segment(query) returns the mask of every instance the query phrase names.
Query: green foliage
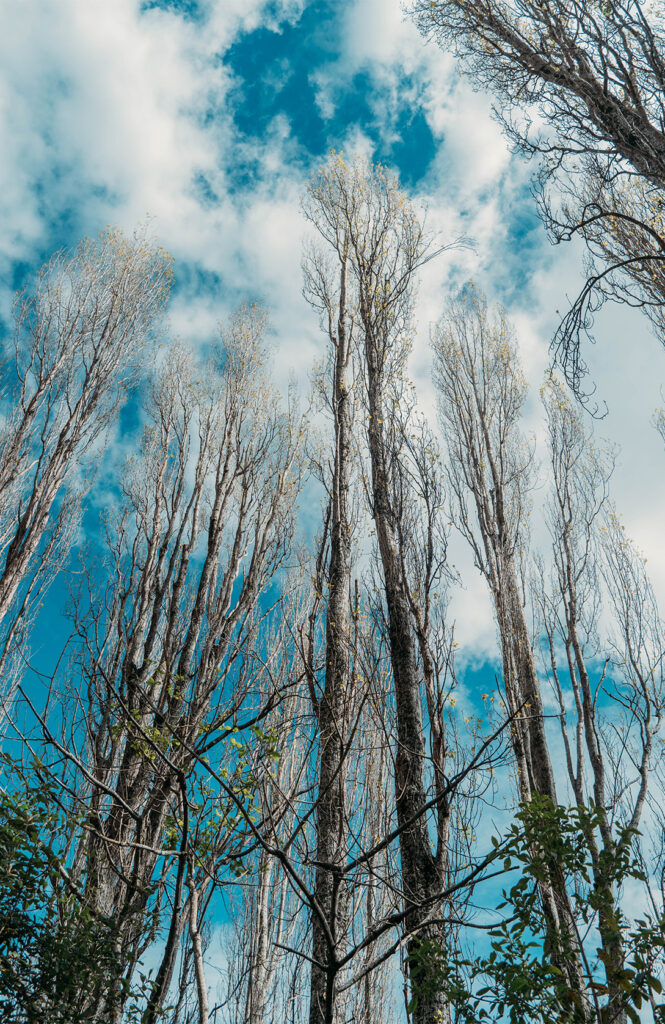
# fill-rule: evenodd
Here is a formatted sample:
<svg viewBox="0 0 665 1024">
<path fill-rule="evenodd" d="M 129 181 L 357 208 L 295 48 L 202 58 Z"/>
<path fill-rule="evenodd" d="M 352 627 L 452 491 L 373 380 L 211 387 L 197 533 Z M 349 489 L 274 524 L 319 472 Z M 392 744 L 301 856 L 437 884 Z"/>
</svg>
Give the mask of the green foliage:
<svg viewBox="0 0 665 1024">
<path fill-rule="evenodd" d="M 81 889 L 69 877 L 58 856 L 74 830 L 79 830 L 85 823 L 63 815 L 49 786 L 36 782 L 44 767 L 36 761 L 31 787 L 20 785 L 21 773 L 4 757 L 11 788 L 0 792 L 0 1020 L 13 1024 L 71 1024 L 98 1019 L 100 1004 L 104 1004 L 104 1020 L 117 1010 L 125 1021 L 138 1020 L 152 979 L 138 971 L 136 987 L 127 981 L 125 956 L 119 949 L 118 925 L 87 905 Z M 279 759 L 279 730 L 263 729 L 255 724 L 244 739 L 235 727 L 224 727 L 225 767 L 220 770 L 231 792 L 223 794 L 203 773 L 190 772 L 190 827 L 187 846 L 197 861 L 216 857 L 221 846 L 226 848 L 226 867 L 232 878 L 244 877 L 249 870 L 243 858 L 243 843 L 249 829 L 237 803 L 241 803 L 252 821 L 260 819 L 259 772 Z M 156 754 L 151 744 L 164 751 L 168 746 L 167 736 L 142 727 L 149 737 L 130 735 L 130 740 L 150 761 Z M 184 822 L 181 816 L 166 816 L 163 846 L 169 850 L 180 847 Z M 148 922 L 154 929 L 158 921 L 148 914 L 141 928 Z"/>
<path fill-rule="evenodd" d="M 589 935 L 585 981 L 587 1002 L 596 1009 L 595 1019 L 601 1024 L 609 1020 L 606 1005 L 610 983 L 621 991 L 622 1008 L 630 1020 L 638 1024 L 642 1005 L 662 994 L 661 971 L 665 946 L 665 918 L 644 917 L 629 924 L 618 912 L 612 893 L 628 878 L 644 880 L 632 852 L 633 832 L 621 829 L 611 850 L 596 851 L 596 864 L 591 858 L 592 840 L 602 815 L 596 808 L 554 806 L 548 798 L 536 796 L 522 807 L 503 842 L 493 839 L 495 861 L 503 860 L 504 871 L 518 873 L 497 909 L 505 911 L 504 920 L 489 930 L 490 952 L 473 959 L 428 940 L 416 943 L 408 958 L 413 995 L 410 1009 L 434 990 L 444 991 L 455 1010 L 456 1024 L 506 1020 L 513 1024 L 574 1024 L 585 1019 L 578 992 L 572 990 L 561 966 L 571 954 L 562 935 L 554 946 L 546 928 L 538 885 L 557 872 L 570 893 L 581 934 Z M 598 923 L 602 914 L 605 929 L 616 936 L 623 950 L 623 968 L 618 971 L 599 942 Z M 665 1003 L 656 1004 L 656 1020 L 665 1022 Z"/>
<path fill-rule="evenodd" d="M 119 994 L 124 990 L 114 952 L 114 930 L 111 924 L 97 917 L 65 887 L 51 845 L 62 830 L 63 824 L 44 790 L 40 789 L 26 794 L 0 793 L 0 1018 L 8 1024 L 72 1024 L 93 1019 L 93 1009 L 98 996 L 117 988 Z"/>
</svg>

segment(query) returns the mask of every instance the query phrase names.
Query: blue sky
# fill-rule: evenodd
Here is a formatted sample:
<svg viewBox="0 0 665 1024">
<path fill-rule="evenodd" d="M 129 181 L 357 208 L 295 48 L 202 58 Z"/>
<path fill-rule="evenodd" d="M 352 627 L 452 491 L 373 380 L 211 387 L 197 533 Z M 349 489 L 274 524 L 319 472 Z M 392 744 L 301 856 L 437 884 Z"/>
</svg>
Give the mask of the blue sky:
<svg viewBox="0 0 665 1024">
<path fill-rule="evenodd" d="M 583 252 L 574 245 L 552 249 L 541 227 L 529 189 L 529 168 L 510 154 L 491 113 L 491 99 L 458 77 L 452 57 L 425 43 L 405 19 L 397 0 L 2 0 L 0 18 L 0 323 L 8 330 L 12 295 L 52 252 L 113 223 L 128 231 L 149 216 L 153 231 L 176 258 L 176 287 L 170 311 L 170 330 L 195 346 L 204 345 L 216 332 L 218 322 L 242 299 L 260 299 L 272 315 L 275 376 L 284 386 L 293 373 L 306 385 L 310 368 L 323 351 L 316 317 L 301 297 L 300 253 L 306 227 L 298 207 L 304 184 L 331 147 L 366 154 L 394 166 L 407 188 L 427 207 L 429 228 L 444 242 L 463 234 L 474 238 L 475 248 L 449 252 L 425 268 L 419 294 L 417 334 L 411 369 L 424 410 L 434 419 L 428 334 L 449 292 L 472 276 L 494 301 L 503 301 L 516 324 L 524 366 L 532 391 L 525 428 L 542 440 L 543 424 L 537 396 L 559 310 L 580 286 Z M 665 604 L 665 547 L 661 539 L 665 493 L 665 451 L 650 422 L 665 380 L 665 355 L 636 311 L 610 309 L 597 318 L 599 344 L 588 354 L 599 394 L 611 411 L 598 430 L 622 446 L 613 489 L 628 530 L 645 553 L 663 608 Z M 452 537 L 451 554 L 465 581 L 452 603 L 466 684 L 492 688 L 496 651 L 495 628 L 485 584 L 474 570 L 464 544 Z M 49 612 L 32 644 L 44 667 L 66 632 L 55 610 L 66 594 L 54 587 Z M 135 444 L 132 409 L 122 419 L 111 444 L 119 457 Z M 537 509 L 544 488 L 536 492 L 532 532 L 536 546 L 547 543 Z"/>
<path fill-rule="evenodd" d="M 425 411 L 434 413 L 427 337 L 449 291 L 471 276 L 495 299 L 505 303 L 519 330 L 522 358 L 533 389 L 527 427 L 541 437 L 542 419 L 537 398 L 557 313 L 580 285 L 582 252 L 571 245 L 554 250 L 547 241 L 529 191 L 529 167 L 511 155 L 491 114 L 491 99 L 459 79 L 451 56 L 424 42 L 404 17 L 398 0 L 222 0 L 5 0 L 0 11 L 0 317 L 8 325 L 12 293 L 50 253 L 114 222 L 128 231 L 149 215 L 154 232 L 176 258 L 177 284 L 170 312 L 170 330 L 196 346 L 212 338 L 218 322 L 240 299 L 260 299 L 269 305 L 274 325 L 274 373 L 285 384 L 292 372 L 304 380 L 322 348 L 316 319 L 301 297 L 300 252 L 306 228 L 298 207 L 304 183 L 331 147 L 368 154 L 391 165 L 428 212 L 429 227 L 444 242 L 463 234 L 475 239 L 475 249 L 450 252 L 427 267 L 421 284 L 412 370 Z M 665 597 L 665 557 L 661 543 L 665 453 L 649 422 L 665 375 L 665 357 L 636 312 L 612 309 L 598 319 L 600 343 L 589 355 L 601 396 L 609 402 L 610 414 L 599 428 L 623 447 L 614 488 L 629 529 L 647 555 L 661 597 Z M 474 574 L 462 545 L 454 554 L 465 575 L 466 587 L 455 599 L 461 642 L 470 655 L 484 659 L 494 651 L 494 628 L 484 585 Z M 119 450 L 132 440 L 118 435 L 114 441 Z M 536 514 L 533 533 L 539 542 L 542 532 Z"/>
</svg>

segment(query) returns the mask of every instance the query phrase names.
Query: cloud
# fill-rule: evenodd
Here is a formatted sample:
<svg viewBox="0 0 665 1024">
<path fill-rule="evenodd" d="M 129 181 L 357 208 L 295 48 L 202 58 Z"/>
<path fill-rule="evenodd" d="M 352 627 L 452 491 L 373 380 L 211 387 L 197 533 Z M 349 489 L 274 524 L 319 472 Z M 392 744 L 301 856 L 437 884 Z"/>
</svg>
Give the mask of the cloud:
<svg viewBox="0 0 665 1024">
<path fill-rule="evenodd" d="M 428 343 L 430 325 L 439 317 L 446 294 L 471 276 L 514 315 L 531 392 L 526 429 L 542 437 L 542 415 L 536 398 L 557 316 L 581 282 L 581 250 L 574 246 L 550 248 L 528 191 L 529 168 L 511 154 L 491 114 L 491 98 L 479 94 L 457 75 L 452 57 L 423 40 L 402 13 L 399 0 L 309 1 L 205 0 L 197 18 L 184 16 L 175 3 L 146 6 L 134 0 L 7 1 L 0 9 L 0 212 L 5 228 L 0 256 L 7 279 L 19 276 L 55 249 L 112 221 L 129 230 L 150 212 L 156 234 L 177 258 L 179 287 L 170 312 L 173 331 L 200 344 L 215 332 L 217 322 L 242 298 L 264 298 L 275 323 L 275 376 L 284 383 L 294 368 L 303 381 L 321 346 L 317 320 L 300 295 L 300 247 L 304 227 L 298 197 L 327 137 L 348 151 L 385 151 L 428 207 L 429 229 L 444 243 L 462 234 L 473 236 L 477 248 L 449 251 L 425 268 L 419 299 L 417 340 L 411 365 L 429 416 L 435 416 Z M 629 531 L 644 550 L 665 605 L 665 557 L 660 540 L 665 481 L 665 452 L 648 422 L 663 380 L 663 355 L 637 312 L 609 310 L 598 318 L 599 344 L 590 355 L 594 378 L 611 411 L 600 429 L 623 447 L 613 485 Z M 251 109 L 237 117 L 252 71 L 232 59 L 240 41 L 248 52 L 266 46 L 265 89 L 271 88 L 270 114 L 251 131 Z M 465 643 L 492 647 L 494 634 L 491 610 L 476 579 L 456 604 Z M 293 81 L 310 83 L 306 107 L 293 94 Z M 432 159 L 408 150 L 431 145 Z M 296 80 L 294 47 L 303 53 Z M 6 315 L 9 292 L 1 300 Z"/>
</svg>

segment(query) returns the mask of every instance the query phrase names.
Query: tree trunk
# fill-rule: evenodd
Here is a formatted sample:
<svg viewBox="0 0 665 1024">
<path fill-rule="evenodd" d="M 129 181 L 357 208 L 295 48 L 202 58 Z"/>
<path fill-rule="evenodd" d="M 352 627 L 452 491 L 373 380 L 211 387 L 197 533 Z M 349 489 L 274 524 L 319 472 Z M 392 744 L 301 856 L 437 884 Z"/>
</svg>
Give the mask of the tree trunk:
<svg viewBox="0 0 665 1024">
<path fill-rule="evenodd" d="M 330 551 L 326 621 L 326 662 L 324 691 L 318 703 L 319 767 L 316 831 L 316 871 L 314 896 L 328 929 L 316 913 L 312 913 L 312 957 L 320 966 L 312 965 L 310 991 L 310 1024 L 323 1024 L 334 1019 L 334 961 L 337 943 L 343 937 L 344 899 L 334 867 L 341 865 L 345 847 L 345 773 L 344 769 L 346 705 L 349 693 L 350 675 L 350 625 L 351 525 L 349 515 L 350 457 L 352 419 L 351 397 L 347 377 L 351 354 L 346 321 L 346 266 L 343 261 L 340 273 L 339 311 L 336 338 L 331 337 L 334 347 L 333 406 L 335 443 L 331 500 Z"/>
<path fill-rule="evenodd" d="M 536 794 L 549 798 L 554 806 L 559 805 L 545 728 L 539 683 L 513 558 L 497 556 L 500 577 L 496 599 L 504 666 L 504 682 L 508 707 L 511 713 L 518 712 L 512 728 L 512 738 L 517 764 L 520 794 L 523 801 L 527 802 Z M 552 957 L 564 973 L 573 992 L 579 993 L 579 1020 L 589 1020 L 591 1012 L 588 1002 L 578 933 L 564 877 L 556 863 L 552 863 L 549 878 L 539 883 Z"/>
<path fill-rule="evenodd" d="M 201 936 L 198 917 L 199 896 L 195 880 L 190 873 L 188 881 L 188 886 L 190 894 L 189 921 L 190 936 L 192 943 L 199 1012 L 199 1024 L 209 1024 L 209 1009 Z"/>
<path fill-rule="evenodd" d="M 441 926 L 426 924 L 428 918 L 438 910 L 437 897 L 444 887 L 440 860 L 433 855 L 424 808 L 427 801 L 424 782 L 425 752 L 421 698 L 415 641 L 413 635 L 407 582 L 403 572 L 395 512 L 392 506 L 387 464 L 383 401 L 384 384 L 371 331 L 366 328 L 366 350 L 369 414 L 369 443 L 373 508 L 382 567 L 389 624 L 389 642 L 395 689 L 398 743 L 395 780 L 397 817 L 399 827 L 403 896 L 406 913 L 405 924 L 407 932 L 413 934 L 408 943 L 409 954 L 416 954 L 422 941 L 430 938 L 443 946 L 445 939 Z M 447 1024 L 450 1020 L 450 1008 L 442 991 L 427 991 L 418 995 L 412 1018 L 414 1024 Z"/>
</svg>

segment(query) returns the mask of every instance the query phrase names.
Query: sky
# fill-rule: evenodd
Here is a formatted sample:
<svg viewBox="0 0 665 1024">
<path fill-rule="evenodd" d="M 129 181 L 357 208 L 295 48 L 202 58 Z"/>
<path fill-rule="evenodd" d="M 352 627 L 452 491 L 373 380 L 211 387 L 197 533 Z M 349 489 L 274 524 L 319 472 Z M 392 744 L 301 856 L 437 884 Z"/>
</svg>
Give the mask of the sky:
<svg viewBox="0 0 665 1024">
<path fill-rule="evenodd" d="M 515 323 L 531 391 L 525 429 L 542 438 L 543 419 L 536 395 L 549 359 L 548 345 L 562 311 L 581 285 L 583 251 L 575 244 L 552 248 L 539 221 L 528 183 L 532 168 L 510 152 L 491 114 L 491 98 L 458 76 L 453 58 L 419 36 L 396 0 L 3 0 L 0 11 L 0 319 L 9 331 L 11 298 L 49 255 L 112 223 L 129 232 L 143 220 L 176 259 L 176 287 L 170 309 L 170 331 L 197 347 L 213 338 L 220 320 L 242 300 L 261 300 L 271 309 L 275 375 L 285 386 L 292 373 L 306 383 L 310 368 L 323 351 L 317 320 L 301 296 L 301 246 L 307 230 L 298 205 L 305 184 L 332 147 L 387 162 L 426 211 L 430 230 L 444 243 L 464 234 L 474 240 L 474 249 L 451 250 L 425 268 L 419 294 L 417 338 L 411 368 L 424 409 L 434 416 L 428 337 L 448 295 L 472 275 L 493 301 L 503 302 Z M 665 450 L 651 423 L 665 377 L 665 354 L 638 311 L 611 307 L 597 317 L 597 345 L 585 351 L 599 399 L 609 408 L 597 431 L 621 447 L 612 490 L 629 532 L 645 555 L 657 591 L 665 607 L 665 552 L 661 536 L 665 499 Z M 452 602 L 462 649 L 476 663 L 493 655 L 496 634 L 487 595 L 461 543 L 452 550 L 466 582 Z M 536 515 L 534 541 L 544 540 Z"/>
<path fill-rule="evenodd" d="M 449 251 L 423 269 L 411 370 L 424 409 L 434 419 L 429 333 L 449 294 L 472 276 L 493 302 L 504 303 L 517 328 L 520 352 L 531 389 L 524 428 L 542 441 L 544 426 L 538 395 L 559 315 L 581 287 L 584 253 L 577 243 L 552 248 L 540 223 L 528 183 L 533 169 L 511 153 L 491 113 L 492 99 L 459 77 L 453 58 L 422 39 L 393 0 L 1 0 L 0 23 L 0 329 L 9 332 L 12 296 L 53 252 L 114 224 L 129 232 L 144 221 L 175 258 L 176 284 L 170 309 L 170 332 L 196 347 L 207 344 L 226 315 L 243 300 L 261 300 L 271 309 L 275 378 L 285 386 L 293 373 L 306 385 L 310 369 L 324 351 L 317 318 L 301 296 L 301 249 L 307 230 L 298 205 L 305 183 L 333 148 L 387 162 L 427 213 L 429 228 L 444 244 L 464 234 L 475 247 Z M 665 450 L 651 423 L 665 380 L 665 352 L 638 311 L 611 306 L 596 318 L 597 345 L 585 351 L 600 402 L 607 402 L 608 414 L 595 429 L 620 447 L 612 492 L 630 534 L 644 553 L 661 605 L 665 609 Z M 494 674 L 496 635 L 488 594 L 461 541 L 453 540 L 451 552 L 464 580 L 451 604 L 468 684 Z M 547 544 L 537 511 L 544 487 L 535 494 L 534 543 Z M 32 645 L 48 650 L 52 619 Z M 120 433 L 112 443 L 127 446 Z"/>
</svg>

